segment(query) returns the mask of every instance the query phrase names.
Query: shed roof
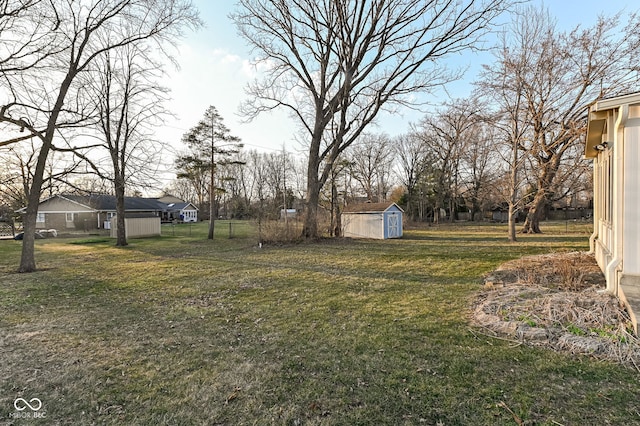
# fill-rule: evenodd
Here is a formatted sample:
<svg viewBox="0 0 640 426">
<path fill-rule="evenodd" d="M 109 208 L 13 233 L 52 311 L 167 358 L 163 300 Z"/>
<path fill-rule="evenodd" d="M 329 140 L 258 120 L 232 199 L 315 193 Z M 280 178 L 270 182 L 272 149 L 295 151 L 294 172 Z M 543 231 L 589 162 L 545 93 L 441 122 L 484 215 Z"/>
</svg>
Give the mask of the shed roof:
<svg viewBox="0 0 640 426">
<path fill-rule="evenodd" d="M 388 210 L 394 207 L 403 213 L 403 210 L 395 203 L 384 202 L 380 203 L 370 203 L 354 204 L 346 206 L 343 213 L 370 213 L 383 212 Z"/>
</svg>

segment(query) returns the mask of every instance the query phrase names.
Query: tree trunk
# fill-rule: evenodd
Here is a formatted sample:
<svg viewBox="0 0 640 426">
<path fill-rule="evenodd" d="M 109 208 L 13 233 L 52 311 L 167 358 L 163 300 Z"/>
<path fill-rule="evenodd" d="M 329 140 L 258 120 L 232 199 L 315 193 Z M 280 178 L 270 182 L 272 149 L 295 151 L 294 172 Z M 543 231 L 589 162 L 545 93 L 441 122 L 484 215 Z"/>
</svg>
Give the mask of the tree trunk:
<svg viewBox="0 0 640 426">
<path fill-rule="evenodd" d="M 318 176 L 320 164 L 319 153 L 323 130 L 323 126 L 320 112 L 317 111 L 316 124 L 312 138 L 309 153 L 307 172 L 306 213 L 302 233 L 302 238 L 307 239 L 316 239 L 319 237 L 318 230 L 318 212 L 321 186 L 322 186 Z"/>
<path fill-rule="evenodd" d="M 210 217 L 209 218 L 208 237 L 206 237 L 210 240 L 214 239 L 215 217 L 215 212 L 214 197 L 212 196 L 210 197 L 209 208 L 209 213 Z M 213 193 L 213 188 L 211 190 Z"/>
<path fill-rule="evenodd" d="M 19 268 L 19 272 L 33 272 L 36 270 L 35 255 L 35 242 L 36 222 L 41 193 L 42 186 L 44 178 L 45 165 L 51 145 L 51 138 L 46 137 L 38 155 L 38 159 L 35 171 L 27 197 L 27 204 L 26 213 L 23 220 L 23 235 L 21 259 Z M 53 135 L 53 130 L 50 134 Z"/>
<path fill-rule="evenodd" d="M 117 223 L 116 242 L 116 246 L 124 247 L 128 245 L 126 235 L 125 212 L 125 188 L 124 179 L 116 174 L 115 182 L 116 206 L 116 217 Z"/>
<path fill-rule="evenodd" d="M 42 145 L 38 154 L 38 158 L 30 189 L 27 196 L 27 204 L 26 213 L 23 222 L 23 228 L 24 232 L 22 245 L 22 249 L 19 272 L 33 272 L 36 270 L 35 255 L 35 237 L 37 213 L 39 205 L 46 163 L 51 147 L 58 117 L 63 106 L 64 100 L 75 75 L 75 70 L 70 70 L 62 84 L 55 104 L 49 117 L 45 134 L 42 140 Z"/>
<path fill-rule="evenodd" d="M 213 126 L 212 124 L 211 147 L 211 161 L 210 180 L 209 203 L 209 211 L 210 217 L 209 216 L 208 240 L 214 240 L 215 216 L 215 153 L 215 148 L 214 146 L 215 136 L 213 132 Z"/>
<path fill-rule="evenodd" d="M 542 233 L 540 229 L 540 222 L 544 217 L 545 210 L 549 199 L 550 190 L 558 170 L 560 163 L 561 154 L 555 154 L 550 161 L 544 163 L 544 168 L 539 176 L 537 180 L 537 190 L 522 228 L 522 233 Z"/>
<path fill-rule="evenodd" d="M 438 194 L 437 194 L 434 205 L 433 212 L 433 223 L 435 224 L 439 224 L 442 218 L 441 216 L 442 204 L 443 204 L 440 199 L 440 195 Z"/>
<path fill-rule="evenodd" d="M 510 186 L 509 191 L 508 208 L 508 240 L 511 242 L 517 242 L 516 233 L 516 220 L 518 201 L 518 156 L 518 143 L 517 138 L 514 137 L 512 147 L 512 155 L 510 167 L 509 182 Z"/>
<path fill-rule="evenodd" d="M 517 242 L 516 221 L 516 216 L 517 212 L 513 203 L 509 203 L 508 220 L 508 240 L 511 242 Z"/>
<path fill-rule="evenodd" d="M 531 234 L 536 233 L 543 233 L 540 229 L 540 222 L 544 216 L 546 205 L 546 196 L 544 190 L 539 189 L 536 194 L 528 212 L 524 223 L 522 228 L 522 232 Z"/>
<path fill-rule="evenodd" d="M 35 181 L 32 185 L 27 198 L 27 206 L 25 215 L 23 219 L 23 235 L 21 259 L 19 268 L 19 272 L 33 272 L 36 270 L 35 257 L 35 242 L 36 220 L 39 201 L 40 189 L 35 187 Z"/>
<path fill-rule="evenodd" d="M 471 221 L 474 222 L 476 221 L 476 217 L 481 211 L 480 205 L 477 200 L 477 198 L 473 198 L 472 200 L 471 217 Z"/>
<path fill-rule="evenodd" d="M 334 177 L 332 177 L 332 228 L 332 232 L 333 236 L 337 237 L 341 237 L 341 215 L 340 206 L 338 198 L 338 193 Z"/>
<path fill-rule="evenodd" d="M 306 213 L 302 233 L 302 237 L 306 239 L 315 239 L 319 237 L 317 218 L 319 202 L 319 196 L 320 188 L 316 173 L 314 180 L 311 176 L 308 180 L 307 186 L 306 207 Z"/>
</svg>

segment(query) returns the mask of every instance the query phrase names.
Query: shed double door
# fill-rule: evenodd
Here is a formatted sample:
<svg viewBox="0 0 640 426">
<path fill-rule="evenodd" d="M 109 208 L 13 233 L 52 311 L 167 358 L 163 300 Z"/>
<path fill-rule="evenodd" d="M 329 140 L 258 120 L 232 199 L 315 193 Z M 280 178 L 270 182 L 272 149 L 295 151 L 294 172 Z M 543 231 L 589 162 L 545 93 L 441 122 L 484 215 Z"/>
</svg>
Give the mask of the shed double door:
<svg viewBox="0 0 640 426">
<path fill-rule="evenodd" d="M 395 214 L 392 214 L 387 216 L 387 220 L 388 238 L 396 238 L 400 237 L 400 232 L 399 215 Z"/>
</svg>

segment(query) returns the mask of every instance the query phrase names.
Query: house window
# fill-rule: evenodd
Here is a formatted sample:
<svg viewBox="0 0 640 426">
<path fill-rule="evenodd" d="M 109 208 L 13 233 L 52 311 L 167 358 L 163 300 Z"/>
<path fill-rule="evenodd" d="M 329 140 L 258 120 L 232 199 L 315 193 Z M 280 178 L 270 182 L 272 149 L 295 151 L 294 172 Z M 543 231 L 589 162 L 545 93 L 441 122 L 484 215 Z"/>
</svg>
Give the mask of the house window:
<svg viewBox="0 0 640 426">
<path fill-rule="evenodd" d="M 39 223 L 45 223 L 45 213 L 41 213 L 39 212 L 37 213 L 36 222 Z"/>
<path fill-rule="evenodd" d="M 66 213 L 66 222 L 74 222 L 75 213 Z"/>
</svg>

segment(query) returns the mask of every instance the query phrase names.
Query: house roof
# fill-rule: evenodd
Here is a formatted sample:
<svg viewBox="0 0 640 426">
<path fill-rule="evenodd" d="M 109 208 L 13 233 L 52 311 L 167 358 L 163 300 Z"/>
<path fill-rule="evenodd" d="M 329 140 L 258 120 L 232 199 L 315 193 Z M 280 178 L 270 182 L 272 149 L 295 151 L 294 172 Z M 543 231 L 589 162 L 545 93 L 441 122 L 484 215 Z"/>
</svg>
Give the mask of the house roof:
<svg viewBox="0 0 640 426">
<path fill-rule="evenodd" d="M 166 204 L 166 206 L 169 210 L 176 211 L 181 211 L 187 208 L 187 207 L 191 206 L 191 210 L 199 210 L 196 206 L 189 202 L 181 202 L 177 203 L 172 203 Z"/>
<path fill-rule="evenodd" d="M 116 197 L 112 195 L 98 194 L 87 195 L 65 194 L 61 195 L 55 195 L 40 202 L 41 205 L 56 199 L 62 200 L 68 203 L 77 205 L 82 210 L 98 212 L 116 212 Z M 165 211 L 169 210 L 180 211 L 187 209 L 199 210 L 196 206 L 189 202 L 183 202 L 167 204 L 155 198 L 129 197 L 125 197 L 125 211 L 128 213 L 144 213 Z M 16 211 L 18 213 L 24 213 L 26 210 L 26 206 Z"/>
<path fill-rule="evenodd" d="M 394 207 L 401 212 L 404 211 L 395 203 L 384 202 L 382 203 L 371 203 L 353 204 L 345 207 L 344 213 L 366 213 L 383 212 L 388 210 Z"/>
<path fill-rule="evenodd" d="M 73 202 L 78 203 L 99 211 L 116 211 L 116 197 L 112 195 L 96 194 L 88 195 L 88 196 L 68 194 L 66 194 L 59 196 Z M 152 211 L 163 210 L 166 206 L 164 203 L 160 202 L 156 199 L 133 197 L 125 197 L 125 210 L 130 211 Z"/>
</svg>

